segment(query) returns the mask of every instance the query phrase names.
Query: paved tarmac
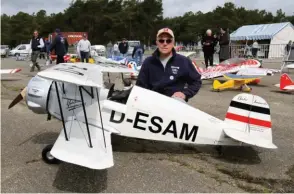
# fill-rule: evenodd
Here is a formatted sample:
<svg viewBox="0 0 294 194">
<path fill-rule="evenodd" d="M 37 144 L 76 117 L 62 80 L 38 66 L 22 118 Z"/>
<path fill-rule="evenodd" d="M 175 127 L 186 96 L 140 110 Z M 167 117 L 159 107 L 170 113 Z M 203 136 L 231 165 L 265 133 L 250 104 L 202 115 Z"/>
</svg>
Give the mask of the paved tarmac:
<svg viewBox="0 0 294 194">
<path fill-rule="evenodd" d="M 269 103 L 271 109 L 273 141 L 279 148 L 275 150 L 269 150 L 253 147 L 224 148 L 223 156 L 219 156 L 212 146 L 189 146 L 177 144 L 166 143 L 112 136 L 112 140 L 114 152 L 114 167 L 101 171 L 93 170 L 66 163 L 62 163 L 58 165 L 48 165 L 41 160 L 41 151 L 46 145 L 55 141 L 62 127 L 62 123 L 56 120 L 46 121 L 47 115 L 38 115 L 31 112 L 23 102 L 8 110 L 8 106 L 11 101 L 36 73 L 29 73 L 28 62 L 11 59 L 1 59 L 1 68 L 24 68 L 18 74 L 10 75 L 2 75 L 1 86 L 1 126 L 2 130 L 1 137 L 1 184 L 2 192 L 185 192 L 294 192 L 294 107 L 294 95 L 282 93 L 273 85 L 279 82 L 279 74 L 272 77 L 264 77 L 260 84 L 252 87 L 253 93 L 262 97 Z M 213 81 L 203 81 L 203 86 L 200 91 L 189 103 L 195 107 L 223 120 L 231 100 L 240 91 L 226 91 L 217 93 L 210 90 Z M 279 68 L 281 64 L 276 63 L 265 63 L 264 67 Z M 294 80 L 294 71 L 289 74 Z M 111 75 L 113 79 L 116 75 Z"/>
</svg>

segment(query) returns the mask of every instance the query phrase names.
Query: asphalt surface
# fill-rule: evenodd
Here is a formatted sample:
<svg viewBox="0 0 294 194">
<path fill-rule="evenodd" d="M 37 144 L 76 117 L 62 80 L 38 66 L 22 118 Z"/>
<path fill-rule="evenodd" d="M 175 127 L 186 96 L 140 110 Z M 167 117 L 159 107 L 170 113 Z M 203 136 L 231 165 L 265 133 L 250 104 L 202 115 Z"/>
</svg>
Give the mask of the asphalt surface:
<svg viewBox="0 0 294 194">
<path fill-rule="evenodd" d="M 62 123 L 56 120 L 46 121 L 47 115 L 38 115 L 28 110 L 23 101 L 8 111 L 8 106 L 11 101 L 36 73 L 29 73 L 28 62 L 11 59 L 1 59 L 1 68 L 23 68 L 20 73 L 12 75 L 2 75 L 1 86 L 1 126 L 2 130 L 1 137 L 1 184 L 2 192 L 185 192 L 294 192 L 294 107 L 294 95 L 282 93 L 273 85 L 279 82 L 279 74 L 272 77 L 264 77 L 260 84 L 252 87 L 253 93 L 262 97 L 269 103 L 271 109 L 273 141 L 279 148 L 275 150 L 269 150 L 253 147 L 245 147 L 225 148 L 222 156 L 218 155 L 213 146 L 188 146 L 180 144 L 165 143 L 113 136 L 112 141 L 114 153 L 114 167 L 101 171 L 93 170 L 66 163 L 62 163 L 58 165 L 49 165 L 43 162 L 41 158 L 42 149 L 48 144 L 54 143 L 62 127 Z M 200 92 L 188 103 L 201 110 L 219 118 L 223 120 L 231 99 L 240 91 L 225 91 L 217 93 L 210 90 L 213 81 L 204 81 Z M 264 67 L 279 68 L 281 63 L 275 62 L 265 62 Z M 290 76 L 294 79 L 294 72 L 290 72 Z M 115 75 L 110 75 L 113 80 Z"/>
</svg>

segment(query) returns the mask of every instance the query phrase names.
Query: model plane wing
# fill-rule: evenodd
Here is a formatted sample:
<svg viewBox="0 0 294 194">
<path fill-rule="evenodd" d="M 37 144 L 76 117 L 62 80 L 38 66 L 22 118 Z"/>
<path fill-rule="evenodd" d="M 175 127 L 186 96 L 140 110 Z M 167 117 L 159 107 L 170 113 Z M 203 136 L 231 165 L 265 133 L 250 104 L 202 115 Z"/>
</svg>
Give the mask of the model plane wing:
<svg viewBox="0 0 294 194">
<path fill-rule="evenodd" d="M 19 68 L 15 68 L 17 69 L 1 69 L 0 72 L 2 74 L 13 74 L 18 72 L 22 70 Z"/>
<path fill-rule="evenodd" d="M 129 69 L 126 67 L 122 67 L 115 65 L 114 66 L 103 64 L 96 65 L 83 63 L 73 63 L 75 64 L 67 63 L 63 63 L 47 69 L 38 73 L 37 75 L 41 77 L 53 80 L 58 81 L 76 84 L 78 85 L 94 87 L 102 87 L 103 85 L 103 77 L 102 73 L 104 72 L 119 73 L 125 73 L 134 72 L 133 70 Z"/>
<path fill-rule="evenodd" d="M 262 76 L 273 75 L 275 73 L 279 72 L 280 70 L 273 69 L 261 68 L 252 67 L 248 68 L 240 69 L 237 73 L 237 75 L 252 76 Z"/>
<path fill-rule="evenodd" d="M 92 147 L 90 147 L 89 140 L 87 133 L 86 125 L 83 123 L 75 120 L 66 122 L 66 130 L 68 138 L 67 142 L 65 135 L 64 130 L 62 130 L 53 147 L 51 150 L 51 154 L 58 159 L 67 162 L 83 166 L 94 169 L 103 169 L 112 167 L 114 164 L 113 159 L 113 155 L 111 141 L 111 133 L 107 131 L 104 131 L 105 135 L 105 139 L 106 147 L 104 143 L 103 133 L 102 129 L 89 125 L 90 136 Z"/>
<path fill-rule="evenodd" d="M 229 74 L 225 74 L 223 75 L 226 79 L 231 80 L 238 80 L 236 81 L 240 80 L 241 82 L 241 80 L 252 79 L 260 79 L 260 77 L 256 76 L 243 75 Z"/>
</svg>

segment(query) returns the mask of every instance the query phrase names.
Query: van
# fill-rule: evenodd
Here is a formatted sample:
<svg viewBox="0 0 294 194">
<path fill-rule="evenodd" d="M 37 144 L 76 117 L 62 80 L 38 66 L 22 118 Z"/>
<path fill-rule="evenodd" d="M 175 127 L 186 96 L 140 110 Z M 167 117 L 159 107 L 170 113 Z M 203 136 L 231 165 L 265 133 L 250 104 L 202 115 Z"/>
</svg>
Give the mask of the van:
<svg viewBox="0 0 294 194">
<path fill-rule="evenodd" d="M 29 54 L 31 50 L 30 45 L 31 44 L 21 44 L 19 45 L 10 51 L 9 54 L 11 56 L 24 56 Z"/>
</svg>

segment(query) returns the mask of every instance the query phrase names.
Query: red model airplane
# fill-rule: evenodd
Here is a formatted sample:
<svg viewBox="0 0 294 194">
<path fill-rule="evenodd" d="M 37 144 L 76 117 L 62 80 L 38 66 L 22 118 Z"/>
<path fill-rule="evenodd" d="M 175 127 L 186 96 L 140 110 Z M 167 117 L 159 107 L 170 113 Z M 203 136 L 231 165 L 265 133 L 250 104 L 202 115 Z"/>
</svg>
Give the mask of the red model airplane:
<svg viewBox="0 0 294 194">
<path fill-rule="evenodd" d="M 275 86 L 280 88 L 280 90 L 287 91 L 293 91 L 294 93 L 294 83 L 291 78 L 290 78 L 288 74 L 285 73 L 281 75 L 280 80 L 280 84 L 275 84 Z"/>
</svg>

